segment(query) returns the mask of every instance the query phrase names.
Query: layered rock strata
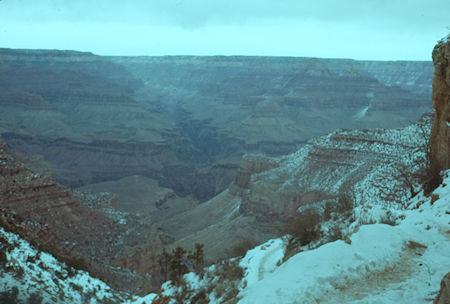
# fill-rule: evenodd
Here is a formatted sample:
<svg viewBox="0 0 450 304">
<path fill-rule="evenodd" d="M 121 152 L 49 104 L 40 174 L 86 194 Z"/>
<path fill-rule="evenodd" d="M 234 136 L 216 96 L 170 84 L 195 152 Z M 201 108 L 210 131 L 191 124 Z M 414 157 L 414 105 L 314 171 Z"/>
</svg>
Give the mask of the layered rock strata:
<svg viewBox="0 0 450 304">
<path fill-rule="evenodd" d="M 260 155 L 248 155 L 244 157 L 236 178 L 232 185 L 223 193 L 181 216 L 174 216 L 162 225 L 163 230 L 169 231 L 173 229 L 177 240 L 174 245 L 190 246 L 196 242 L 204 242 L 207 254 L 213 259 L 224 255 L 224 250 L 229 249 L 244 239 L 249 239 L 259 243 L 277 235 L 288 219 L 296 214 L 298 209 L 313 208 L 320 211 L 324 203 L 337 204 L 339 196 L 346 195 L 357 208 L 354 219 L 363 224 L 380 221 L 380 216 L 389 214 L 392 209 L 403 208 L 405 203 L 419 188 L 418 180 L 405 180 L 404 174 L 410 174 L 420 169 L 425 163 L 426 133 L 430 130 L 432 117 L 429 113 L 416 124 L 402 129 L 348 130 L 339 130 L 328 135 L 314 139 L 295 153 L 282 157 L 272 157 Z M 192 224 L 190 218 L 198 219 Z M 218 243 L 213 239 L 225 240 Z"/>
<path fill-rule="evenodd" d="M 140 175 L 157 180 L 161 186 L 174 190 L 178 196 L 192 196 L 200 202 L 204 202 L 225 189 L 233 181 L 242 156 L 246 153 L 266 153 L 270 155 L 285 155 L 295 151 L 308 140 L 340 128 L 400 127 L 431 108 L 428 102 L 432 62 L 365 62 L 346 60 L 303 58 L 218 56 L 208 57 L 179 56 L 151 57 L 105 57 L 80 52 L 0 49 L 0 132 L 8 144 L 18 152 L 43 155 L 51 166 L 57 181 L 72 188 L 94 183 L 117 180 L 129 176 Z"/>
<path fill-rule="evenodd" d="M 160 251 L 161 244 L 156 230 L 148 224 L 139 224 L 139 219 L 135 219 L 114 210 L 116 198 L 109 195 L 85 195 L 81 193 L 75 193 L 66 187 L 56 183 L 47 166 L 37 159 L 29 160 L 11 151 L 0 137 L 0 222 L 3 227 L 14 232 L 20 233 L 22 237 L 59 258 L 76 266 L 88 270 L 94 275 L 121 289 L 146 292 L 151 286 L 151 278 L 146 273 L 157 273 L 156 256 Z"/>
</svg>

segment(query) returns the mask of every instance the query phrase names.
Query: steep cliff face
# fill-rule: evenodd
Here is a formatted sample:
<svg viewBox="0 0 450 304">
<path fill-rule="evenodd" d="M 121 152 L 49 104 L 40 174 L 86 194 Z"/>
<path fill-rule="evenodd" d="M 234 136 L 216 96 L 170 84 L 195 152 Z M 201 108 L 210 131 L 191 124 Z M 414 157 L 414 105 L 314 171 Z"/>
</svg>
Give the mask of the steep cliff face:
<svg viewBox="0 0 450 304">
<path fill-rule="evenodd" d="M 152 284 L 144 274 L 155 271 L 156 263 L 155 257 L 162 247 L 158 234 L 151 225 L 139 224 L 139 219 L 131 219 L 122 213 L 114 211 L 115 198 L 108 195 L 86 195 L 72 192 L 68 188 L 56 183 L 47 166 L 39 159 L 30 160 L 11 151 L 0 137 L 0 224 L 8 230 L 20 233 L 22 237 L 48 251 L 58 257 L 85 267 L 95 275 L 117 287 L 132 290 L 146 290 Z"/>
<path fill-rule="evenodd" d="M 434 124 L 433 125 L 430 140 L 432 159 L 441 170 L 450 168 L 450 36 L 437 44 L 433 51 L 433 60 L 435 67 L 435 72 L 433 82 L 433 105 L 436 111 Z"/>
</svg>

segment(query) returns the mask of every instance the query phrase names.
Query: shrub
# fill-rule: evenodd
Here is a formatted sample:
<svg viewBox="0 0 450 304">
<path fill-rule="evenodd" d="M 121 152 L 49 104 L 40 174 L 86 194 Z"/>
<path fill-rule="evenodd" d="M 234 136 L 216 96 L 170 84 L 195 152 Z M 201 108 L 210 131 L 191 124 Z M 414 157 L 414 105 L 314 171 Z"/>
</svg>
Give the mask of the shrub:
<svg viewBox="0 0 450 304">
<path fill-rule="evenodd" d="M 19 267 L 15 268 L 15 272 L 14 275 L 16 279 L 21 280 L 24 276 L 24 271 L 22 267 L 21 266 L 17 266 Z"/>
<path fill-rule="evenodd" d="M 0 303 L 5 304 L 14 304 L 18 303 L 18 301 L 19 291 L 17 287 L 13 287 L 10 291 L 5 291 L 0 293 Z"/>
<path fill-rule="evenodd" d="M 171 279 L 175 285 L 179 284 L 182 276 L 186 273 L 190 271 L 194 271 L 198 274 L 201 273 L 205 263 L 204 260 L 204 245 L 199 243 L 195 244 L 195 251 L 190 253 L 186 256 L 187 251 L 183 247 L 179 246 L 172 251 L 172 253 L 167 252 L 164 248 L 162 253 L 157 256 L 157 261 L 160 267 L 160 275 L 162 280 L 165 281 Z"/>
<path fill-rule="evenodd" d="M 69 284 L 72 289 L 73 290 L 74 290 L 81 293 L 83 290 L 84 289 L 80 286 L 72 282 L 69 283 Z"/>
<path fill-rule="evenodd" d="M 1 248 L 0 251 L 0 267 L 4 267 L 2 266 L 6 265 L 7 261 L 7 257 L 6 253 L 7 253 L 5 248 Z"/>
<path fill-rule="evenodd" d="M 36 255 L 32 256 L 33 255 L 29 255 L 27 258 L 27 262 L 30 263 L 35 264 L 36 262 Z"/>
<path fill-rule="evenodd" d="M 182 276 L 183 275 L 188 272 L 189 272 L 189 268 L 188 267 L 185 263 L 185 257 L 186 251 L 183 247 L 179 246 L 178 247 L 174 249 L 172 253 L 172 257 L 170 263 L 170 278 L 175 285 L 176 285 L 180 284 Z"/>
<path fill-rule="evenodd" d="M 160 267 L 160 271 L 161 275 L 163 281 L 167 281 L 170 271 L 170 266 L 172 257 L 170 253 L 167 252 L 165 248 L 163 248 L 163 252 L 157 256 L 157 261 Z"/>
<path fill-rule="evenodd" d="M 167 296 L 159 295 L 158 297 L 154 299 L 152 303 L 155 304 L 169 304 L 171 302 L 172 298 Z"/>
<path fill-rule="evenodd" d="M 177 303 L 189 303 L 204 304 L 209 303 L 209 295 L 214 293 L 217 298 L 221 298 L 221 303 L 236 303 L 239 286 L 244 275 L 244 269 L 241 268 L 239 264 L 239 260 L 225 260 L 216 264 L 212 271 L 205 271 L 203 279 L 207 282 L 204 286 L 196 290 L 191 289 L 191 286 L 185 281 L 184 277 L 180 277 L 177 282 L 172 281 L 172 285 L 178 287 L 173 295 L 169 296 L 164 296 L 160 293 L 157 298 L 153 300 L 153 303 L 160 304 L 169 304 L 173 299 Z M 178 249 L 179 256 L 183 256 L 182 251 Z M 174 249 L 174 254 L 178 250 Z"/>
<path fill-rule="evenodd" d="M 239 281 L 243 278 L 244 274 L 244 271 L 242 267 L 240 267 L 239 262 L 238 260 L 224 260 L 222 262 L 218 268 L 218 271 L 219 281 L 226 281 L 224 280 L 233 281 Z"/>
<path fill-rule="evenodd" d="M 410 193 L 410 197 L 415 197 L 419 191 L 415 189 L 415 175 L 411 173 L 410 168 L 405 165 L 400 163 L 396 163 L 393 167 L 395 171 L 394 178 L 397 180 L 401 181 L 404 187 L 408 188 Z"/>
<path fill-rule="evenodd" d="M 438 194 L 433 194 L 431 197 L 431 204 L 435 204 L 433 203 L 438 200 L 440 198 Z"/>
<path fill-rule="evenodd" d="M 195 246 L 195 250 L 194 252 L 190 252 L 187 257 L 195 272 L 198 273 L 201 271 L 204 266 L 204 245 L 200 243 L 196 243 Z"/>
<path fill-rule="evenodd" d="M 347 184 L 343 184 L 339 190 L 339 193 L 336 206 L 334 207 L 334 211 L 340 213 L 346 213 L 353 210 L 356 200 L 355 194 L 350 185 Z"/>
<path fill-rule="evenodd" d="M 33 292 L 29 297 L 27 301 L 27 304 L 41 304 L 43 301 L 43 297 L 37 292 Z"/>
<path fill-rule="evenodd" d="M 320 217 L 314 210 L 308 209 L 289 220 L 288 224 L 286 227 L 286 232 L 291 236 L 292 240 L 289 241 L 293 243 L 298 243 L 302 246 L 306 245 L 320 237 L 320 233 L 318 227 L 320 221 Z"/>
<path fill-rule="evenodd" d="M 328 237 L 331 242 L 341 239 L 343 239 L 343 235 L 341 230 L 339 226 L 340 225 L 335 225 L 330 228 Z"/>
<path fill-rule="evenodd" d="M 239 288 L 238 287 L 241 281 L 244 276 L 244 270 L 239 264 L 239 260 L 223 260 L 220 264 L 216 265 L 216 269 L 214 274 L 218 279 L 214 289 L 217 298 L 222 298 L 220 303 L 232 303 L 236 299 L 239 292 Z"/>
<path fill-rule="evenodd" d="M 318 213 L 312 209 L 306 209 L 306 210 L 298 214 L 294 217 L 289 219 L 287 224 L 282 231 L 284 235 L 288 234 L 287 241 L 285 251 L 282 262 L 284 263 L 286 261 L 294 255 L 302 251 L 300 247 L 306 245 L 314 241 L 319 239 L 321 235 L 320 233 L 319 224 L 321 219 Z"/>
<path fill-rule="evenodd" d="M 202 304 L 207 304 L 210 302 L 209 299 L 209 298 L 206 293 L 206 290 L 202 289 L 191 298 L 191 303 Z"/>
<path fill-rule="evenodd" d="M 283 258 L 281 262 L 282 263 L 286 262 L 289 259 L 296 254 L 300 252 L 301 252 L 301 250 L 296 242 L 296 241 L 294 238 L 290 237 L 286 246 Z"/>
</svg>

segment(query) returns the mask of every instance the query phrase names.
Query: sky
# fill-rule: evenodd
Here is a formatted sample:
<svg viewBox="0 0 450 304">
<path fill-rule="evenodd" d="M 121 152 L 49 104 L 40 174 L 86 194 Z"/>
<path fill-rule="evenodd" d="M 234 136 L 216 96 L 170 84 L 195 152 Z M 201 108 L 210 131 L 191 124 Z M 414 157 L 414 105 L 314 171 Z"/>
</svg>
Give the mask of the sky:
<svg viewBox="0 0 450 304">
<path fill-rule="evenodd" d="M 228 55 L 291 56 L 333 58 L 345 58 L 373 60 L 430 60 L 432 50 L 437 41 L 450 33 L 450 0 L 247 0 L 30 0 L 0 0 L 0 47 L 36 49 L 66 49 L 91 52 L 101 55 Z"/>
</svg>

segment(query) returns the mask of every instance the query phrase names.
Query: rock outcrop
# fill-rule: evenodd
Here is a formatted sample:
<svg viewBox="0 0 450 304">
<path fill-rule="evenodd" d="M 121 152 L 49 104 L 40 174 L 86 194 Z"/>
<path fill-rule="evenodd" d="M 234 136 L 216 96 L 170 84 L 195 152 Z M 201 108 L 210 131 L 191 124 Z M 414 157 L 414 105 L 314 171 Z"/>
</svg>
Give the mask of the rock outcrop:
<svg viewBox="0 0 450 304">
<path fill-rule="evenodd" d="M 443 278 L 441 282 L 441 285 L 439 293 L 436 299 L 435 299 L 433 303 L 436 304 L 443 304 L 450 303 L 450 272 L 443 277 Z"/>
<path fill-rule="evenodd" d="M 433 61 L 435 66 L 435 70 L 433 84 L 433 93 L 432 97 L 435 110 L 435 118 L 430 138 L 431 156 L 432 166 L 436 166 L 440 170 L 442 170 L 450 168 L 450 36 L 439 42 L 435 47 L 433 51 Z"/>
</svg>

